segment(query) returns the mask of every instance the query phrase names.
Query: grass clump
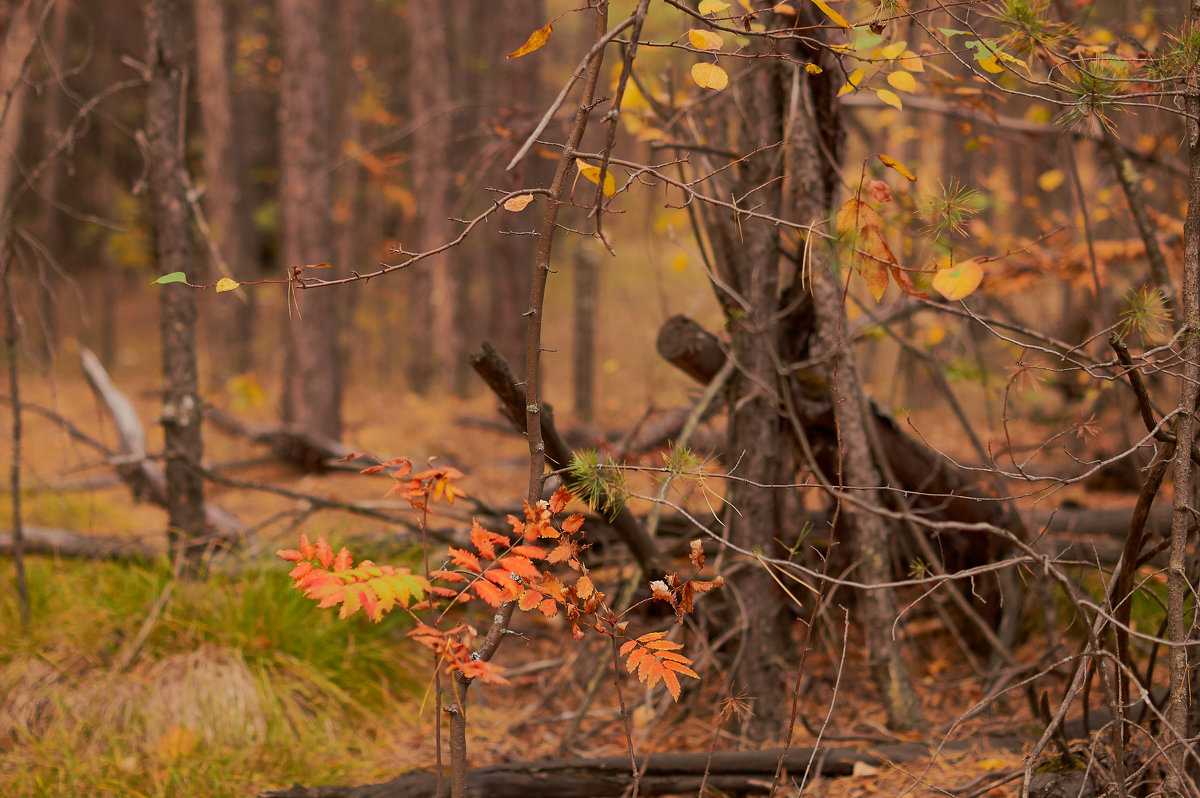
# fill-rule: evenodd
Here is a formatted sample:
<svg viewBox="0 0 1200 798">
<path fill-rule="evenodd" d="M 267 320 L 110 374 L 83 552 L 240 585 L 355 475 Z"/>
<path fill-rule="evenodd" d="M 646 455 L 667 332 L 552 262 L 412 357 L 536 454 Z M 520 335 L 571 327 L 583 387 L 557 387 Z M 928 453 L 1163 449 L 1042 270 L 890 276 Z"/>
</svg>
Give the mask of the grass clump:
<svg viewBox="0 0 1200 798">
<path fill-rule="evenodd" d="M 376 625 L 357 618 L 338 622 L 335 612 L 321 611 L 292 589 L 285 570 L 272 563 L 199 582 L 176 581 L 165 563 L 146 565 L 75 562 L 32 556 L 27 563 L 34 619 L 28 634 L 22 635 L 13 596 L 0 595 L 0 621 L 10 632 L 0 638 L 0 794 L 8 796 L 169 796 L 194 794 L 200 784 L 207 796 L 245 796 L 265 786 L 301 781 L 326 782 L 372 777 L 364 772 L 381 740 L 413 725 L 427 667 L 418 663 L 403 638 L 411 623 L 399 613 Z"/>
</svg>

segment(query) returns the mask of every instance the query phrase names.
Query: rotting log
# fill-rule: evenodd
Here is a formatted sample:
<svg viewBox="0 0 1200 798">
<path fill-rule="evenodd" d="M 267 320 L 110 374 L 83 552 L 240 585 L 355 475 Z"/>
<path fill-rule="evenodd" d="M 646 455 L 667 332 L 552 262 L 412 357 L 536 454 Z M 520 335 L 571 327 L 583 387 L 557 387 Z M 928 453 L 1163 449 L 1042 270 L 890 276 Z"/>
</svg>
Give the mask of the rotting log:
<svg viewBox="0 0 1200 798">
<path fill-rule="evenodd" d="M 497 350 L 484 342 L 482 352 L 471 356 L 471 365 L 500 401 L 503 414 L 523 433 L 526 429 L 526 396 L 524 388 L 516 382 L 507 364 Z M 602 515 L 612 519 L 611 526 L 623 544 L 628 547 L 643 573 L 656 575 L 662 571 L 661 560 L 657 547 L 628 508 L 605 499 L 594 509 Z M 568 466 L 571 461 L 572 452 L 555 427 L 552 409 L 549 404 L 541 402 L 541 425 L 546 457 L 551 468 L 558 469 Z"/>
<path fill-rule="evenodd" d="M 891 472 L 900 484 L 893 487 L 903 490 L 914 513 L 933 520 L 972 524 L 985 523 L 1015 531 L 1022 527 L 1008 500 L 988 494 L 943 456 L 917 441 L 902 430 L 888 414 L 872 401 L 871 408 L 877 434 Z M 726 356 L 717 338 L 686 316 L 679 315 L 669 318 L 660 329 L 656 344 L 659 354 L 697 382 L 706 383 L 724 363 Z M 1003 557 L 1012 547 L 992 534 L 965 531 L 939 534 L 938 540 L 946 569 L 950 571 L 995 561 Z M 809 438 L 820 468 L 832 477 L 837 473 L 837 430 L 832 410 L 799 418 Z M 815 406 L 811 396 L 827 389 L 823 384 L 811 384 L 816 378 L 801 371 L 792 380 L 793 392 L 804 401 L 795 401 L 798 411 Z"/>
<path fill-rule="evenodd" d="M 78 559 L 148 562 L 163 554 L 163 548 L 140 541 L 108 536 L 89 535 L 63 529 L 33 526 L 23 526 L 24 553 L 29 554 L 40 554 Z M 13 535 L 11 530 L 0 530 L 0 554 L 10 554 L 13 546 Z"/>
<path fill-rule="evenodd" d="M 632 785 L 630 756 L 626 755 L 592 759 L 515 762 L 474 769 L 468 773 L 468 794 L 490 798 L 526 798 L 530 795 L 547 795 L 556 798 L 600 798 L 624 795 Z M 638 789 L 640 795 L 696 794 L 703 780 L 708 789 L 731 794 L 761 794 L 769 792 L 783 750 L 776 750 L 654 754 L 637 758 L 641 776 Z M 931 749 L 920 743 L 902 743 L 877 746 L 866 751 L 849 748 L 825 748 L 816 753 L 809 747 L 793 748 L 786 755 L 787 784 L 794 780 L 798 783 L 812 765 L 814 775 L 831 777 L 851 775 L 856 762 L 877 767 L 893 761 L 912 761 L 928 757 Z M 295 787 L 259 792 L 260 798 L 425 798 L 436 794 L 436 774 L 425 771 L 410 773 L 384 783 L 351 787 Z M 448 779 L 443 779 L 443 795 L 449 795 Z M 950 748 L 962 747 L 952 742 Z"/>
</svg>

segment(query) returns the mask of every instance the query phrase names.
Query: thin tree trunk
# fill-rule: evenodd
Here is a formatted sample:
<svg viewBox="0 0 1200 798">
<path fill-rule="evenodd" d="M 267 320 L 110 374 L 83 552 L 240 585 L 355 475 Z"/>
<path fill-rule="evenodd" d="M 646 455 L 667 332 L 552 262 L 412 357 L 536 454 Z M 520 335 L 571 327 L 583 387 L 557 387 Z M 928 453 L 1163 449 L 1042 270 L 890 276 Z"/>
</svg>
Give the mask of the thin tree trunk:
<svg viewBox="0 0 1200 798">
<path fill-rule="evenodd" d="M 1168 600 L 1167 617 L 1167 635 L 1170 642 L 1169 657 L 1170 683 L 1163 742 L 1168 762 L 1165 791 L 1169 795 L 1182 795 L 1189 780 L 1187 772 L 1189 713 L 1193 697 L 1189 695 L 1191 648 L 1185 645 L 1193 638 L 1195 619 L 1189 621 L 1187 605 L 1192 588 L 1188 585 L 1187 562 L 1188 532 L 1194 513 L 1191 507 L 1195 488 L 1192 461 L 1189 455 L 1196 436 L 1195 412 L 1200 376 L 1200 120 L 1200 88 L 1194 75 L 1185 78 L 1185 121 L 1189 158 L 1188 205 L 1184 228 L 1184 267 L 1182 283 L 1182 302 L 1178 314 L 1187 331 L 1182 340 L 1184 366 L 1177 409 L 1179 420 L 1175 430 L 1177 438 L 1171 532 L 1167 573 Z M 1191 0 L 1189 7 L 1190 25 L 1200 23 L 1200 0 Z"/>
<path fill-rule="evenodd" d="M 592 251 L 582 247 L 577 251 L 574 263 L 573 301 L 574 305 L 573 322 L 574 332 L 572 361 L 574 408 L 577 420 L 588 425 L 594 421 L 595 401 L 595 368 L 598 279 L 596 257 Z"/>
<path fill-rule="evenodd" d="M 243 176 L 246 172 L 242 157 L 241 134 L 235 113 L 232 83 L 231 8 L 227 0 L 194 0 L 197 53 L 197 80 L 204 140 L 203 157 L 205 180 L 204 209 L 213 239 L 205 282 L 214 282 L 222 276 L 240 280 L 253 279 L 253 259 L 250 249 L 249 212 L 244 201 Z M 254 291 L 240 291 L 212 303 L 208 318 L 208 340 L 212 349 L 210 360 L 211 373 L 218 378 L 252 370 L 254 361 Z"/>
<path fill-rule="evenodd" d="M 325 0 L 279 0 L 282 44 L 280 151 L 281 167 L 282 259 L 285 270 L 332 261 L 335 250 L 330 221 L 330 140 L 332 125 L 329 44 L 330 3 Z M 341 438 L 341 371 L 338 344 L 339 289 L 325 288 L 311 291 L 296 290 L 294 307 L 289 307 L 289 331 L 285 365 L 284 421 L 306 432 L 337 440 Z"/>
<path fill-rule="evenodd" d="M 184 169 L 181 109 L 185 95 L 186 53 L 180 32 L 182 8 L 175 0 L 145 0 L 144 11 L 150 76 L 145 125 L 149 165 L 149 183 L 153 204 L 159 273 L 182 272 L 195 275 L 194 248 Z M 179 283 L 161 286 L 161 323 L 163 378 L 163 422 L 169 542 L 184 571 L 196 569 L 203 544 L 194 541 L 205 533 L 204 484 L 196 467 L 202 459 L 201 415 L 195 347 L 195 291 Z"/>
<path fill-rule="evenodd" d="M 37 280 L 43 351 L 49 361 L 56 355 L 59 335 L 59 327 L 53 276 L 60 271 L 60 256 L 65 249 L 63 239 L 65 234 L 64 215 L 57 206 L 64 170 L 63 163 L 53 163 L 44 171 L 40 186 L 40 193 L 43 199 L 38 211 L 37 234 L 50 261 L 40 266 Z M 66 102 L 62 87 L 56 83 L 48 89 L 45 101 L 43 132 L 44 148 L 49 151 L 55 146 L 63 132 Z M 48 46 L 48 57 L 52 59 L 51 74 L 60 76 L 66 52 L 69 0 L 57 0 L 54 11 L 53 28 Z"/>
<path fill-rule="evenodd" d="M 455 57 L 456 49 L 451 47 L 447 33 L 446 11 L 440 4 L 420 2 L 407 5 L 409 41 L 409 102 L 416 127 L 412 139 L 413 187 L 418 200 L 415 240 L 405 243 L 407 249 L 427 249 L 445 243 L 452 235 L 450 202 L 455 171 L 449 159 L 454 132 L 451 121 L 452 98 L 447 59 Z M 410 338 L 413 348 L 409 371 L 414 391 L 425 394 L 435 388 L 451 387 L 447 370 L 462 356 L 461 338 L 454 325 L 454 292 L 456 288 L 453 253 L 415 265 L 410 296 Z"/>
</svg>

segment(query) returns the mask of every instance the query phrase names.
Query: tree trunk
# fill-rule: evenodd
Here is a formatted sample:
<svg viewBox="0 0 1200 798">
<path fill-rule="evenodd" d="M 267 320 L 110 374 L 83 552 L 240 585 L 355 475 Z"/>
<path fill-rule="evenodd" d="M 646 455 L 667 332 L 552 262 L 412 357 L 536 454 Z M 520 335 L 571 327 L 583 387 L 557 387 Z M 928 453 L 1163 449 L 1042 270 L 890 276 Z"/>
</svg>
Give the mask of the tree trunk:
<svg viewBox="0 0 1200 798">
<path fill-rule="evenodd" d="M 282 260 L 285 270 L 332 261 L 335 249 L 330 217 L 330 140 L 332 125 L 329 43 L 330 3 L 325 0 L 279 0 L 282 48 L 280 136 L 282 235 Z M 337 440 L 342 436 L 340 359 L 338 348 L 338 288 L 324 288 L 311 291 L 297 290 L 289 313 L 283 420 L 306 432 Z"/>
<path fill-rule="evenodd" d="M 56 355 L 59 335 L 58 313 L 56 305 L 55 276 L 61 271 L 60 256 L 66 250 L 64 238 L 65 234 L 64 215 L 57 206 L 65 166 L 61 163 L 53 163 L 45 169 L 40 186 L 40 193 L 44 200 L 40 205 L 36 230 L 48 261 L 40 266 L 37 278 L 41 335 L 44 353 L 49 361 Z M 56 83 L 46 91 L 43 131 L 43 148 L 48 152 L 57 144 L 65 121 L 66 99 L 62 88 Z M 57 0 L 54 11 L 53 28 L 47 50 L 51 63 L 52 74 L 60 74 L 66 53 L 69 0 Z"/>
<path fill-rule="evenodd" d="M 242 138 L 234 108 L 231 68 L 232 9 L 227 0 L 194 0 L 197 53 L 197 82 L 204 139 L 203 160 L 205 178 L 204 207 L 211 236 L 209 264 L 204 281 L 213 283 L 222 276 L 240 281 L 254 279 L 249 222 L 251 214 L 244 199 L 244 176 L 247 171 L 243 157 Z M 251 370 L 254 363 L 254 291 L 238 291 L 212 303 L 208 318 L 211 374 L 219 378 Z"/>
<path fill-rule="evenodd" d="M 1191 451 L 1196 435 L 1195 416 L 1200 372 L 1200 210 L 1200 86 L 1195 75 L 1188 75 L 1185 79 L 1185 126 L 1189 157 L 1188 204 L 1184 227 L 1184 266 L 1182 284 L 1182 302 L 1178 314 L 1186 329 L 1182 344 L 1184 367 L 1179 389 L 1177 439 L 1167 584 L 1168 589 L 1167 636 L 1172 645 L 1168 650 L 1170 683 L 1163 742 L 1168 765 L 1165 787 L 1166 795 L 1182 795 L 1190 781 L 1189 752 L 1193 745 L 1189 740 L 1189 715 L 1194 703 L 1200 699 L 1191 695 L 1193 647 L 1185 644 L 1195 641 L 1195 621 L 1189 618 L 1188 606 L 1193 588 L 1189 585 L 1187 569 L 1189 526 L 1193 523 L 1194 479 Z M 1192 1 L 1188 15 L 1191 26 L 1200 25 L 1200 3 Z"/>
<path fill-rule="evenodd" d="M 596 256 L 591 250 L 581 247 L 576 253 L 572 286 L 574 310 L 572 322 L 574 330 L 572 359 L 574 410 L 578 421 L 584 424 L 590 424 L 594 421 L 595 403 L 595 368 L 598 278 Z"/>
<path fill-rule="evenodd" d="M 153 204 L 159 273 L 183 272 L 192 277 L 195 273 L 191 219 L 186 193 L 180 112 L 183 98 L 183 82 L 187 67 L 186 51 L 179 31 L 181 8 L 175 0 L 146 0 L 144 8 L 150 75 L 145 124 L 149 166 L 149 183 Z M 205 524 L 203 480 L 194 466 L 202 461 L 201 404 L 198 394 L 195 340 L 195 290 L 177 283 L 160 287 L 163 378 L 163 423 L 169 542 L 174 556 L 181 559 L 184 570 L 195 569 L 204 544 L 194 542 L 203 536 Z"/>
<path fill-rule="evenodd" d="M 456 57 L 447 33 L 447 12 L 440 4 L 420 2 L 406 5 L 409 36 L 409 101 L 415 129 L 411 141 L 412 184 L 418 200 L 415 240 L 402 242 L 412 252 L 444 244 L 453 235 L 451 199 L 455 171 L 449 159 L 455 134 L 452 124 L 453 90 L 448 72 L 448 59 Z M 452 253 L 414 265 L 410 293 L 410 339 L 413 348 L 409 371 L 413 389 L 419 393 L 450 387 L 450 368 L 463 356 L 461 338 L 454 324 L 454 291 L 458 289 Z"/>
</svg>

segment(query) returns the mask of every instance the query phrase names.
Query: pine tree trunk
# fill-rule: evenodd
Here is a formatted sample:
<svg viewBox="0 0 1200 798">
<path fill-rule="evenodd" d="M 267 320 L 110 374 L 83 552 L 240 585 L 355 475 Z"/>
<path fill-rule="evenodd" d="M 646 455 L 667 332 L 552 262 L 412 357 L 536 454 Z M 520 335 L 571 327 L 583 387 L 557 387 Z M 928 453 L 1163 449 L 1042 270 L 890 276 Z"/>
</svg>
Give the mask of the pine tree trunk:
<svg viewBox="0 0 1200 798">
<path fill-rule="evenodd" d="M 200 101 L 200 118 L 204 135 L 203 158 L 205 181 L 203 205 L 212 238 L 220 258 L 210 254 L 205 282 L 214 282 L 223 276 L 241 281 L 254 278 L 249 225 L 251 214 L 247 206 L 243 180 L 246 170 L 240 144 L 242 138 L 234 108 L 232 81 L 232 9 L 227 0 L 194 0 L 197 53 L 197 85 Z M 241 291 L 211 304 L 206 337 L 211 347 L 211 373 L 218 378 L 252 370 L 254 362 L 254 291 Z"/>
<path fill-rule="evenodd" d="M 330 204 L 330 176 L 332 115 L 329 44 L 330 4 L 327 0 L 279 0 L 282 52 L 280 135 L 282 234 L 282 266 L 288 271 L 305 265 L 333 262 L 336 243 L 331 233 Z M 285 366 L 284 422 L 304 432 L 338 440 L 342 435 L 339 341 L 339 295 L 337 287 L 295 291 L 294 304 L 289 309 L 289 330 Z"/>
<path fill-rule="evenodd" d="M 201 403 L 198 394 L 195 331 L 196 306 L 194 290 L 178 283 L 161 286 L 161 323 L 163 378 L 163 411 L 166 492 L 169 520 L 168 536 L 174 556 L 181 559 L 184 571 L 196 568 L 202 551 L 205 520 L 203 480 L 195 467 L 202 460 Z M 195 275 L 191 214 L 187 200 L 180 125 L 180 113 L 184 76 L 187 68 L 186 51 L 179 31 L 181 8 L 175 0 L 146 0 L 144 7 L 150 74 L 145 126 L 149 165 L 149 183 L 153 204 L 159 273 L 183 272 L 191 278 Z"/>
</svg>

